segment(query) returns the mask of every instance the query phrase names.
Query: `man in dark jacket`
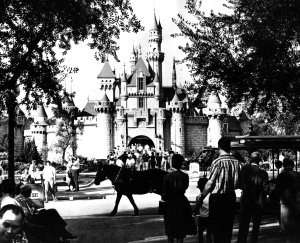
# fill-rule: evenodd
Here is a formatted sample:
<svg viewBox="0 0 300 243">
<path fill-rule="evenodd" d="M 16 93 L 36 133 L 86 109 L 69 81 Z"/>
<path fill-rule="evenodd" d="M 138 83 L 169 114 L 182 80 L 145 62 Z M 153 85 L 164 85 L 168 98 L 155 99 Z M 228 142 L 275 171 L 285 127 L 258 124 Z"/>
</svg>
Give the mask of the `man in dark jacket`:
<svg viewBox="0 0 300 243">
<path fill-rule="evenodd" d="M 267 172 L 259 168 L 259 164 L 261 161 L 261 155 L 257 152 L 253 152 L 250 156 L 250 163 L 242 168 L 241 173 L 241 185 L 242 193 L 240 205 L 240 219 L 239 224 L 238 243 L 246 243 L 249 229 L 250 221 L 252 217 L 253 222 L 253 226 L 251 238 L 251 243 L 255 243 L 258 239 L 259 231 L 261 220 L 262 213 L 265 205 L 266 196 L 268 192 L 268 176 Z"/>
</svg>

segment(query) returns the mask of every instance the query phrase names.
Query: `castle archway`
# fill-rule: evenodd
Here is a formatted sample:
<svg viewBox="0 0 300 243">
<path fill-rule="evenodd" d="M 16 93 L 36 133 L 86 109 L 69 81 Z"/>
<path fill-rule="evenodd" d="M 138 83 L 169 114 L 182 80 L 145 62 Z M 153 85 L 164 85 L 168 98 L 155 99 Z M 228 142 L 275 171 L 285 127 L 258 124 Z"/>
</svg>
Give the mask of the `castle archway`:
<svg viewBox="0 0 300 243">
<path fill-rule="evenodd" d="M 153 142 L 150 138 L 146 136 L 140 135 L 141 136 L 137 136 L 131 139 L 128 145 L 129 147 L 133 144 L 140 144 L 144 147 L 147 144 L 151 148 L 155 147 L 154 143 Z"/>
</svg>

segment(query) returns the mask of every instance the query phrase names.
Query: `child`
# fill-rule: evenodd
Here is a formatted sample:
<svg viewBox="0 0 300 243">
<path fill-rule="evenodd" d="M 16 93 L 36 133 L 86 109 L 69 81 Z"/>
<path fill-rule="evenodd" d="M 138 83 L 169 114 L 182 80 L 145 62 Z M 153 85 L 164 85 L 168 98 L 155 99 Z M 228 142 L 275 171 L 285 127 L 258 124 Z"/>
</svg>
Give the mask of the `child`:
<svg viewBox="0 0 300 243">
<path fill-rule="evenodd" d="M 203 237 L 203 233 L 206 228 L 206 235 L 207 243 L 211 243 L 212 241 L 210 229 L 209 224 L 209 200 L 210 192 L 205 198 L 201 207 L 198 207 L 196 204 L 196 213 L 199 214 L 198 227 L 198 237 L 199 243 L 203 243 L 204 242 Z M 205 185 L 208 180 L 206 177 L 203 177 L 198 180 L 198 187 L 200 191 L 200 195 L 198 196 L 197 197 L 197 202 L 205 186 Z"/>
</svg>

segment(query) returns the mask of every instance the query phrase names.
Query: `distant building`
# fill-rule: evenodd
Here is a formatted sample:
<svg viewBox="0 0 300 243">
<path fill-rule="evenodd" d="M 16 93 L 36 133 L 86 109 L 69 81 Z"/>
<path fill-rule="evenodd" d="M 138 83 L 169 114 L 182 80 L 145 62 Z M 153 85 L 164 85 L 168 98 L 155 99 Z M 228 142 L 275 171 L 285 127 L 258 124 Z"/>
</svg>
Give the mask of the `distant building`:
<svg viewBox="0 0 300 243">
<path fill-rule="evenodd" d="M 149 31 L 148 44 L 148 51 L 144 58 L 141 52 L 133 47 L 129 57 L 130 73 L 125 73 L 125 68 L 121 75 L 116 74 L 112 69 L 109 62 L 105 62 L 98 76 L 99 100 L 89 100 L 77 119 L 84 124 L 84 130 L 82 135 L 77 135 L 77 154 L 90 158 L 103 159 L 115 148 L 122 150 L 133 144 L 149 145 L 157 150 L 163 151 L 171 149 L 176 152 L 185 155 L 190 152 L 198 150 L 206 146 L 216 147 L 218 140 L 221 136 L 232 136 L 244 134 L 249 132 L 250 121 L 245 113 L 241 110 L 237 110 L 233 116 L 222 105 L 218 93 L 212 92 L 199 109 L 190 105 L 189 98 L 184 89 L 177 86 L 175 60 L 173 61 L 172 76 L 172 85 L 168 87 L 163 85 L 162 73 L 164 58 L 164 54 L 161 48 L 162 38 L 162 26 L 154 14 L 153 24 Z M 48 118 L 43 107 L 39 106 L 33 118 L 34 120 L 29 129 L 24 134 L 27 139 L 34 139 L 40 151 L 44 148 L 51 148 L 56 139 L 55 135 L 57 127 L 48 123 Z M 73 100 L 66 97 L 63 108 L 71 110 L 75 107 Z M 57 154 L 50 149 L 48 153 L 48 159 L 56 161 Z"/>
</svg>

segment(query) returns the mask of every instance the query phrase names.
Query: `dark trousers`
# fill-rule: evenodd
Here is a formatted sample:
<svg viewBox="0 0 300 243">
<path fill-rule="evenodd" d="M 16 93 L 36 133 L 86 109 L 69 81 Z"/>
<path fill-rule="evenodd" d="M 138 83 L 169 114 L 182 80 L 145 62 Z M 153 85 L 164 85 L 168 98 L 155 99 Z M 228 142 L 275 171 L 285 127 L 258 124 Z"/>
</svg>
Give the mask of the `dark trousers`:
<svg viewBox="0 0 300 243">
<path fill-rule="evenodd" d="M 234 218 L 236 201 L 236 196 L 234 191 L 230 193 L 218 194 L 211 194 L 209 201 L 209 214 L 211 230 L 213 238 L 213 243 L 231 243 L 232 234 Z"/>
<path fill-rule="evenodd" d="M 262 213 L 262 209 L 258 208 L 252 208 L 244 206 L 241 202 L 240 214 L 239 225 L 238 239 L 238 243 L 246 243 L 249 230 L 249 226 L 251 217 L 253 221 L 253 225 L 251 237 L 251 243 L 256 243 L 258 240 L 259 230 L 261 222 Z"/>
<path fill-rule="evenodd" d="M 79 170 L 71 170 L 72 177 L 74 181 L 74 186 L 75 190 L 79 191 L 79 185 L 78 180 L 79 174 Z"/>
</svg>

